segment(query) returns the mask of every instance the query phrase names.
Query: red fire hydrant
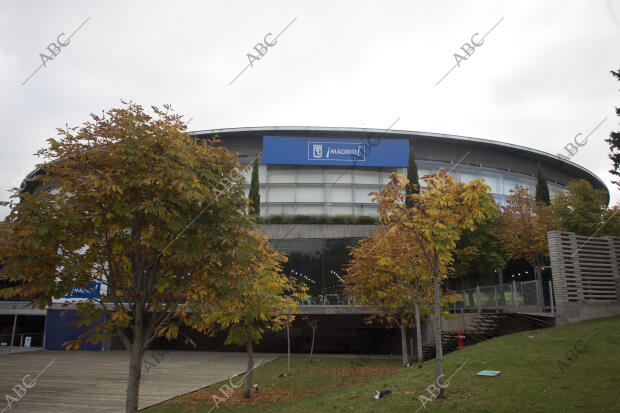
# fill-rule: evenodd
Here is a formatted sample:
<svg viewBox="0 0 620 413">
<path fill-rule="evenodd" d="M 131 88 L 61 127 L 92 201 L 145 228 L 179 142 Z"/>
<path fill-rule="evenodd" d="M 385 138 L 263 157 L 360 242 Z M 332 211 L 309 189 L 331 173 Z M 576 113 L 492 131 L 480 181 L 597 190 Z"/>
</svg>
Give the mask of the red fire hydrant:
<svg viewBox="0 0 620 413">
<path fill-rule="evenodd" d="M 457 337 L 458 341 L 458 345 L 457 349 L 460 350 L 462 350 L 464 346 L 464 340 L 465 336 L 464 336 L 462 331 L 459 331 Z"/>
</svg>

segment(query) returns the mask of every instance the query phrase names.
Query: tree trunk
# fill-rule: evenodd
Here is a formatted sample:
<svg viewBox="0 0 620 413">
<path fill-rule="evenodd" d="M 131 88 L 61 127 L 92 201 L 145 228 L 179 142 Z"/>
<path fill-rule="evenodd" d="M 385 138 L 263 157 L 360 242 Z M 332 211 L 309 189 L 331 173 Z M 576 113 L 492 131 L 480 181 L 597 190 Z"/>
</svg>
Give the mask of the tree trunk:
<svg viewBox="0 0 620 413">
<path fill-rule="evenodd" d="M 246 382 L 244 390 L 243 397 L 248 399 L 251 397 L 252 383 L 252 379 L 254 366 L 253 359 L 253 343 L 251 338 L 249 338 L 246 344 L 247 348 L 248 358 L 248 364 L 246 376 Z"/>
<path fill-rule="evenodd" d="M 125 409 L 126 413 L 138 413 L 139 393 L 141 376 L 142 362 L 144 351 L 144 315 L 140 308 L 140 302 L 135 306 L 139 309 L 135 311 L 135 316 L 133 328 L 133 338 L 129 354 L 129 370 L 126 394 L 126 405 Z"/>
<path fill-rule="evenodd" d="M 407 331 L 407 326 L 403 320 L 399 324 L 401 333 L 401 337 L 402 357 L 403 367 L 406 367 L 408 363 L 408 357 L 407 340 L 406 329 Z"/>
<path fill-rule="evenodd" d="M 138 411 L 139 394 L 143 353 L 134 342 L 132 346 L 132 350 L 129 354 L 129 371 L 126 395 L 126 407 L 125 409 L 126 413 L 137 413 Z"/>
<path fill-rule="evenodd" d="M 418 367 L 422 369 L 423 357 L 422 336 L 421 329 L 421 325 L 419 305 L 416 303 L 414 303 L 415 309 L 416 332 L 417 346 L 417 359 Z"/>
<path fill-rule="evenodd" d="M 442 351 L 441 328 L 441 319 L 439 275 L 435 269 L 435 271 L 433 282 L 434 292 L 434 316 L 435 320 L 434 331 L 434 335 L 436 351 L 436 376 L 437 383 L 440 388 L 437 398 L 444 399 L 443 376 L 443 356 Z"/>
<path fill-rule="evenodd" d="M 312 336 L 311 349 L 310 354 L 309 361 L 312 362 L 313 352 L 314 344 L 315 340 L 315 336 L 316 326 L 314 325 L 311 326 L 312 330 Z"/>
<path fill-rule="evenodd" d="M 540 313 L 544 312 L 544 296 L 543 292 L 542 273 L 542 267 L 540 266 L 534 266 L 534 268 L 536 276 L 536 286 L 538 306 L 538 310 Z"/>
<path fill-rule="evenodd" d="M 287 320 L 286 328 L 287 334 L 287 358 L 288 356 L 287 363 L 287 376 L 291 376 L 291 370 L 290 366 L 291 362 L 290 343 L 290 334 L 289 321 Z"/>
</svg>

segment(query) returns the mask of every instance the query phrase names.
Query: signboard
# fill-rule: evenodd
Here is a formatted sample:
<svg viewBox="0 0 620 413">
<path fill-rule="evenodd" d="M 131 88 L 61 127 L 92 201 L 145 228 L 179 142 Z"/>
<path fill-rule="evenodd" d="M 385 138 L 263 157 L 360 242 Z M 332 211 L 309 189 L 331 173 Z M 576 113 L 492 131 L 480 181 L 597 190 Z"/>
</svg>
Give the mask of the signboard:
<svg viewBox="0 0 620 413">
<path fill-rule="evenodd" d="M 24 343 L 24 347 L 31 347 L 31 336 L 26 336 L 25 339 Z"/>
<path fill-rule="evenodd" d="M 349 166 L 402 167 L 406 167 L 408 162 L 409 139 L 382 138 L 377 135 L 369 135 L 368 137 L 352 138 L 300 137 L 278 136 L 263 136 L 263 164 L 323 165 Z"/>
<path fill-rule="evenodd" d="M 98 298 L 101 288 L 101 283 L 94 283 L 86 288 L 78 287 L 74 287 L 69 294 L 62 297 L 65 298 Z"/>
<path fill-rule="evenodd" d="M 99 283 L 96 282 L 90 285 L 86 288 L 78 287 L 73 288 L 70 293 L 58 298 L 53 299 L 53 302 L 80 302 L 98 298 L 106 293 L 106 286 Z"/>
</svg>

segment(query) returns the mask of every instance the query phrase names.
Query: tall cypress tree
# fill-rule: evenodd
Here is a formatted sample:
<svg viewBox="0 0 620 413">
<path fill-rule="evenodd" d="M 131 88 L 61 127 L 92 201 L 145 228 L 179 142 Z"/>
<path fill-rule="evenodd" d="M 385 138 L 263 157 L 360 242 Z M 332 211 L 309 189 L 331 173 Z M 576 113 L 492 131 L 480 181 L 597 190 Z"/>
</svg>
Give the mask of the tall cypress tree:
<svg viewBox="0 0 620 413">
<path fill-rule="evenodd" d="M 409 149 L 409 153 L 407 173 L 407 177 L 409 181 L 408 185 L 406 187 L 406 195 L 416 194 L 420 193 L 419 179 L 418 174 L 418 170 L 417 165 L 415 161 L 415 156 L 413 144 L 410 140 Z M 407 197 L 406 202 L 407 207 L 411 207 L 411 201 Z"/>
<path fill-rule="evenodd" d="M 610 152 L 609 157 L 613 163 L 613 169 L 609 170 L 609 172 L 617 177 L 620 177 L 620 131 L 612 131 L 609 138 L 605 140 L 610 145 Z M 612 75 L 616 77 L 619 82 L 620 80 L 620 70 L 617 72 L 611 71 Z M 620 117 L 620 107 L 616 107 L 616 114 Z M 611 181 L 620 187 L 620 180 L 616 181 Z"/>
<path fill-rule="evenodd" d="M 536 197 L 536 202 L 543 202 L 548 205 L 550 204 L 550 198 L 547 180 L 544 174 L 540 163 L 537 164 L 537 174 Z"/>
<path fill-rule="evenodd" d="M 251 215 L 260 216 L 260 202 L 259 183 L 258 158 L 255 158 L 253 164 L 249 195 L 249 199 L 252 201 Z"/>
</svg>

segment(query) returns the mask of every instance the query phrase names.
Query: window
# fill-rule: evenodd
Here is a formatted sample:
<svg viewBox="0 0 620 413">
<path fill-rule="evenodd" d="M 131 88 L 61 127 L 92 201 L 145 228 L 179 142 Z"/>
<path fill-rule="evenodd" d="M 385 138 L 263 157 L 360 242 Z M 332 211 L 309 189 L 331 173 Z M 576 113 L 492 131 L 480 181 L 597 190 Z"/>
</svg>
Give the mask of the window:
<svg viewBox="0 0 620 413">
<path fill-rule="evenodd" d="M 498 175 L 497 175 L 490 173 L 486 172 L 485 171 L 484 176 L 485 183 L 491 187 L 491 193 L 499 194 L 500 192 L 500 183 Z"/>
<path fill-rule="evenodd" d="M 508 177 L 504 177 L 503 182 L 503 194 L 506 195 L 510 195 L 510 190 L 514 190 L 517 186 L 521 185 L 521 184 L 520 180 Z"/>
</svg>

